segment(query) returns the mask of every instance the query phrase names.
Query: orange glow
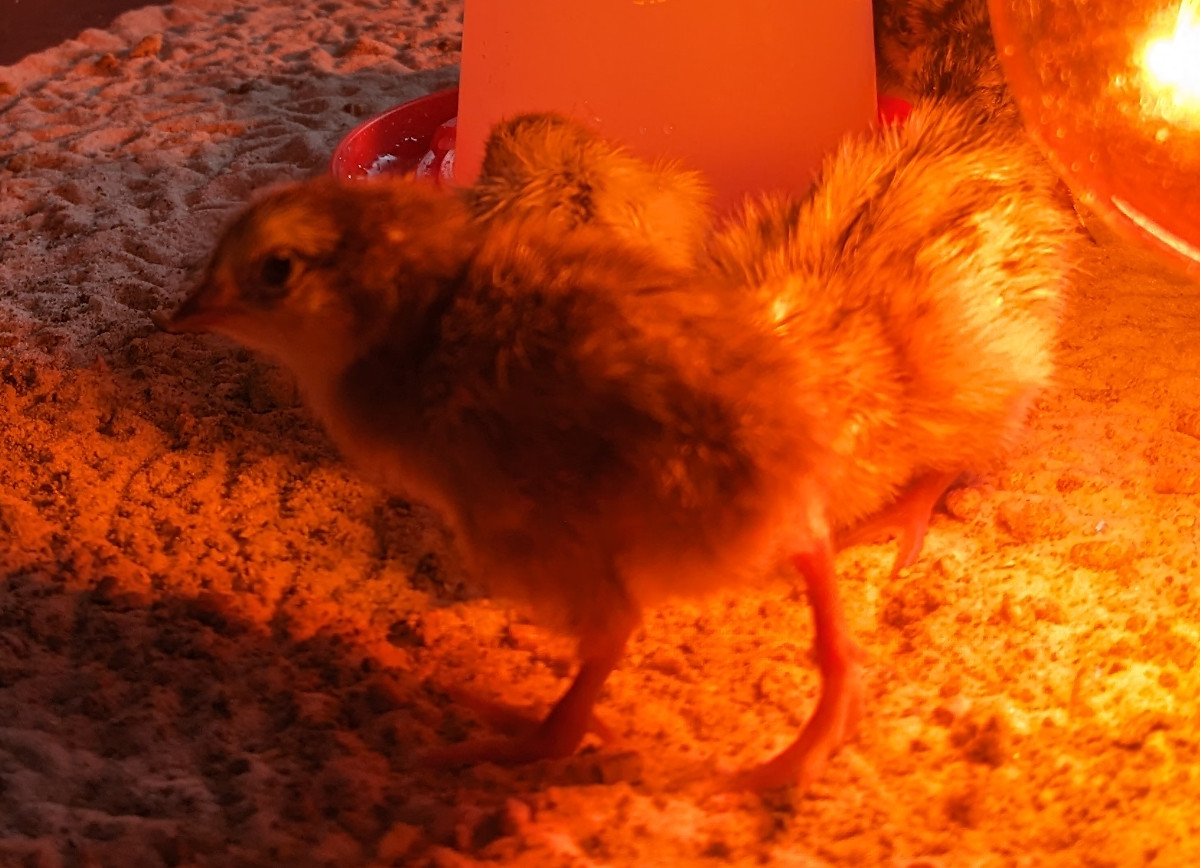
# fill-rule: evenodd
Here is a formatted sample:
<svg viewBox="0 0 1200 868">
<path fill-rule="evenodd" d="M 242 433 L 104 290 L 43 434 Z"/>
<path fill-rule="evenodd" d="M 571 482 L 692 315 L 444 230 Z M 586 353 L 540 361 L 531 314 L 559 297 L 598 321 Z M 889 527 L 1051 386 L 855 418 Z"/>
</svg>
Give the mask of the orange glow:
<svg viewBox="0 0 1200 868">
<path fill-rule="evenodd" d="M 1155 96 L 1151 109 L 1173 123 L 1200 126 L 1200 3 L 1192 1 L 1181 3 L 1170 35 L 1153 38 L 1148 41 L 1140 59 L 1140 64 L 1146 72 L 1146 86 Z"/>
</svg>

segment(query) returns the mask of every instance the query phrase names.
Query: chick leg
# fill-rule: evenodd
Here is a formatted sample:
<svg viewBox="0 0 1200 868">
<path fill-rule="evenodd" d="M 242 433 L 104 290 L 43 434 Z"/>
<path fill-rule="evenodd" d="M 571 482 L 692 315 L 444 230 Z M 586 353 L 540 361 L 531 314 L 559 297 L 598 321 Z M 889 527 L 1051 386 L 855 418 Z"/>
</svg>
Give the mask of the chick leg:
<svg viewBox="0 0 1200 868">
<path fill-rule="evenodd" d="M 897 534 L 898 550 L 891 574 L 894 578 L 900 570 L 915 563 L 921 552 L 933 510 L 940 499 L 961 474 L 955 472 L 930 474 L 916 480 L 903 491 L 893 503 L 837 537 L 836 543 L 839 550 L 851 546 L 876 540 L 890 531 Z"/>
<path fill-rule="evenodd" d="M 592 709 L 608 676 L 620 658 L 626 643 L 638 620 L 636 616 L 630 615 L 598 632 L 591 632 L 580 641 L 580 668 L 572 684 L 547 715 L 533 730 L 523 736 L 472 741 L 435 750 L 424 756 L 425 764 L 437 766 L 454 766 L 490 762 L 502 765 L 516 765 L 544 759 L 568 756 L 574 752 L 593 723 Z"/>
<path fill-rule="evenodd" d="M 774 758 L 761 765 L 741 773 L 730 782 L 730 790 L 761 790 L 794 783 L 803 790 L 819 778 L 830 758 L 855 729 L 861 714 L 863 687 L 859 661 L 861 653 L 850 638 L 836 586 L 832 547 L 827 543 L 792 557 L 793 563 L 804 578 L 815 625 L 815 648 L 822 679 L 821 693 L 815 710 L 795 741 Z"/>
</svg>

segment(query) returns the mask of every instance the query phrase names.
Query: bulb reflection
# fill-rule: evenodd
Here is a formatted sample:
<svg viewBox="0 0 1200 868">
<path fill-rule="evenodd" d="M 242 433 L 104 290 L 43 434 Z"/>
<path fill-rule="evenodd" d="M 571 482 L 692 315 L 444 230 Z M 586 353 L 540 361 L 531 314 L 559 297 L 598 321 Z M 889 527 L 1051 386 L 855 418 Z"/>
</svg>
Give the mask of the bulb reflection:
<svg viewBox="0 0 1200 868">
<path fill-rule="evenodd" d="M 1145 106 L 1147 110 L 1157 112 L 1173 122 L 1193 126 L 1200 125 L 1200 23 L 1197 3 L 1184 2 L 1174 17 L 1174 25 L 1169 34 L 1152 38 L 1147 41 L 1140 64 L 1145 71 L 1146 89 L 1155 101 Z"/>
<path fill-rule="evenodd" d="M 1079 197 L 1116 228 L 1182 261 L 1190 273 L 1200 278 L 1200 0 L 1133 2 L 1126 0 L 991 0 L 992 21 L 1000 58 L 1029 130 Z"/>
</svg>

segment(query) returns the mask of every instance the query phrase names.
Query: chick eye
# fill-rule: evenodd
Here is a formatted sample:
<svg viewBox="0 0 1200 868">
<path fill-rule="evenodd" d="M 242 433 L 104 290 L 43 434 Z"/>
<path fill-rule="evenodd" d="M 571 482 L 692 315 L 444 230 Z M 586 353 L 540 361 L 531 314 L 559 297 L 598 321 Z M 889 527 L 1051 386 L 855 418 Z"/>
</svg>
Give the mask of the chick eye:
<svg viewBox="0 0 1200 868">
<path fill-rule="evenodd" d="M 292 274 L 293 268 L 293 259 L 287 254 L 275 253 L 264 258 L 261 265 L 260 276 L 262 284 L 266 288 L 278 290 L 284 288 Z"/>
</svg>

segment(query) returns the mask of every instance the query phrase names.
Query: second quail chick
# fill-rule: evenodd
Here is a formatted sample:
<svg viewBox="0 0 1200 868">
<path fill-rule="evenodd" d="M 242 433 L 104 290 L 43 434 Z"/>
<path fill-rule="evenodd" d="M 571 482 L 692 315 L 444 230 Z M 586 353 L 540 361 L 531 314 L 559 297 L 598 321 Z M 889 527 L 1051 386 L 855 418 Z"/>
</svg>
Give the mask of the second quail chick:
<svg viewBox="0 0 1200 868">
<path fill-rule="evenodd" d="M 931 101 L 917 104 L 904 124 L 871 136 L 848 138 L 825 163 L 811 195 L 800 202 L 774 197 L 748 205 L 743 215 L 719 230 L 711 247 L 713 269 L 758 297 L 767 317 L 798 358 L 811 359 L 822 373 L 796 384 L 831 444 L 824 473 L 829 495 L 822 512 L 842 546 L 894 529 L 901 539 L 894 572 L 917 558 L 935 501 L 961 473 L 996 459 L 1019 435 L 1034 400 L 1053 378 L 1057 330 L 1078 244 L 1074 221 L 1055 194 L 1056 178 L 1025 136 L 982 122 L 977 105 Z M 801 737 L 775 759 L 739 778 L 738 786 L 761 787 L 814 774 L 854 725 L 859 703 L 856 654 L 836 601 L 832 562 L 809 552 L 793 559 L 805 578 L 816 621 L 816 650 L 824 685 L 817 709 Z"/>
<path fill-rule="evenodd" d="M 554 113 L 530 113 L 497 124 L 489 134 L 480 175 L 465 193 L 473 211 L 484 220 L 534 214 L 550 216 L 568 230 L 585 225 L 604 227 L 627 242 L 643 248 L 669 265 L 692 265 L 711 227 L 711 193 L 699 175 L 667 160 L 644 161 L 574 119 Z"/>
<path fill-rule="evenodd" d="M 713 266 L 731 281 L 757 294 L 781 333 L 797 351 L 823 358 L 829 386 L 810 400 L 828 414 L 839 459 L 830 470 L 836 496 L 829 517 L 846 545 L 888 528 L 901 531 L 896 570 L 917 559 L 932 506 L 955 478 L 1000 456 L 1019 434 L 1028 408 L 1053 377 L 1057 328 L 1077 252 L 1076 224 L 1057 192 L 1057 178 L 1023 133 L 987 123 L 979 105 L 930 100 L 916 105 L 906 123 L 872 136 L 850 138 L 827 160 L 811 196 L 803 201 L 771 198 L 748 204 L 744 214 L 718 231 L 711 248 Z"/>
</svg>

